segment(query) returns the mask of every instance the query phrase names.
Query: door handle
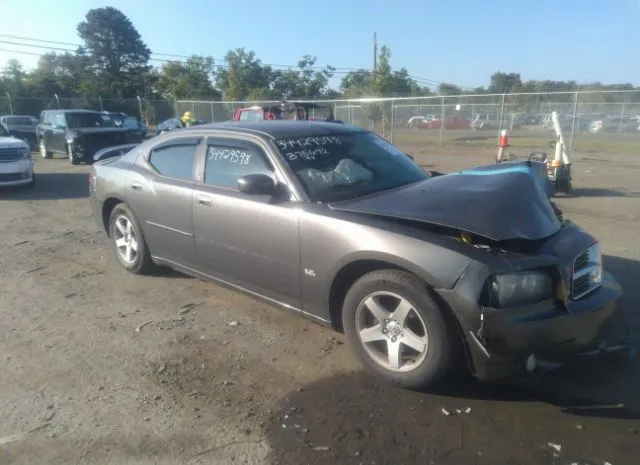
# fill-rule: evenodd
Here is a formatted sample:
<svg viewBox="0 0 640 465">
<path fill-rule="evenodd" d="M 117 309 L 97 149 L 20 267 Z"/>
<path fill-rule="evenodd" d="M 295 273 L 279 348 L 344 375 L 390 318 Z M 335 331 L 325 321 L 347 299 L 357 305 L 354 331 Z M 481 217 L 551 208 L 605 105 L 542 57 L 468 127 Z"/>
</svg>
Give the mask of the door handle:
<svg viewBox="0 0 640 465">
<path fill-rule="evenodd" d="M 211 206 L 212 204 L 211 199 L 207 197 L 201 196 L 197 198 L 197 203 L 200 205 L 207 206 Z"/>
<path fill-rule="evenodd" d="M 140 191 L 143 189 L 141 184 L 134 182 L 133 181 L 130 185 L 131 189 L 135 190 Z"/>
</svg>

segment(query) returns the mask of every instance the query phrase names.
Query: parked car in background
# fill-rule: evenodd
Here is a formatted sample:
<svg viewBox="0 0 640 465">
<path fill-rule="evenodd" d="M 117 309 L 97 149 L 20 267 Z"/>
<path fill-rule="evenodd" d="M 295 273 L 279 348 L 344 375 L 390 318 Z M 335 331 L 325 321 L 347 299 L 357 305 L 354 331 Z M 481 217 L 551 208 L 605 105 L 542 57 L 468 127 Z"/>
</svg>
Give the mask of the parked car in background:
<svg viewBox="0 0 640 465">
<path fill-rule="evenodd" d="M 471 125 L 471 120 L 465 117 L 457 115 L 453 115 L 444 121 L 444 128 L 448 130 L 470 129 Z"/>
<path fill-rule="evenodd" d="M 606 132 L 607 133 L 615 133 L 619 132 L 624 133 L 633 133 L 638 132 L 639 128 L 638 120 L 634 118 L 628 117 L 623 118 L 617 117 L 609 117 L 592 121 L 589 127 L 589 132 L 594 133 Z"/>
<path fill-rule="evenodd" d="M 37 119 L 28 115 L 2 115 L 0 118 L 0 124 L 11 136 L 24 141 L 28 144 L 31 150 L 37 148 L 36 135 Z"/>
<path fill-rule="evenodd" d="M 10 135 L 4 126 L 0 125 L 0 187 L 21 186 L 33 187 L 35 184 L 35 174 L 33 168 L 33 163 L 31 149 L 25 141 Z"/>
<path fill-rule="evenodd" d="M 135 116 L 128 115 L 123 118 L 122 127 L 128 130 L 133 134 L 140 137 L 142 141 L 147 137 L 148 129 L 144 123 L 139 117 Z"/>
<path fill-rule="evenodd" d="M 371 373 L 389 382 L 408 388 L 426 388 L 457 366 L 458 356 L 465 358 L 473 374 L 482 380 L 501 379 L 628 348 L 627 327 L 618 309 L 621 288 L 603 268 L 599 241 L 574 224 L 561 221 L 549 198 L 545 164 L 532 162 L 506 163 L 432 177 L 405 154 L 376 134 L 353 126 L 319 122 L 289 121 L 219 123 L 193 127 L 149 139 L 124 155 L 94 163 L 89 183 L 91 209 L 99 227 L 105 231 L 120 266 L 132 273 L 147 273 L 156 265 L 169 266 L 196 277 L 214 280 L 344 331 L 353 351 Z"/>
<path fill-rule="evenodd" d="M 73 165 L 82 162 L 92 162 L 94 154 L 102 148 L 129 143 L 138 143 L 144 139 L 141 135 L 124 128 L 118 128 L 110 117 L 102 112 L 89 110 L 44 110 L 41 115 L 40 123 L 37 127 L 37 135 L 41 156 L 45 158 L 51 158 L 54 153 L 64 153 Z"/>
<path fill-rule="evenodd" d="M 157 125 L 156 131 L 156 135 L 158 135 L 178 129 L 183 129 L 184 125 L 180 119 L 176 117 L 165 120 Z M 200 125 L 205 124 L 203 120 L 196 119 L 191 125 Z"/>
<path fill-rule="evenodd" d="M 414 129 L 436 129 L 440 127 L 440 120 L 434 115 L 429 114 L 424 116 L 414 116 L 410 118 L 407 124 L 409 128 Z"/>
</svg>

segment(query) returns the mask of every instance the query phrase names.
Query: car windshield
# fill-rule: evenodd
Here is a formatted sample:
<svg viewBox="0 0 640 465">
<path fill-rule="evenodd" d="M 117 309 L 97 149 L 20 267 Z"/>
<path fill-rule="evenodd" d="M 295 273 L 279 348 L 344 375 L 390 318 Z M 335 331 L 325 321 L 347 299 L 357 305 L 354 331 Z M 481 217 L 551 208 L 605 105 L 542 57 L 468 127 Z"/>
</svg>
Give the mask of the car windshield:
<svg viewBox="0 0 640 465">
<path fill-rule="evenodd" d="M 14 116 L 6 118 L 6 124 L 9 125 L 20 125 L 31 126 L 35 125 L 35 124 L 31 117 L 23 116 Z"/>
<path fill-rule="evenodd" d="M 427 174 L 406 155 L 384 139 L 370 132 L 353 132 L 353 133 L 279 139 L 276 142 L 287 164 L 302 184 L 312 201 L 321 202 L 332 202 L 356 198 L 418 182 L 427 178 Z"/>
<path fill-rule="evenodd" d="M 107 114 L 96 113 L 70 112 L 65 114 L 68 127 L 72 129 L 77 128 L 82 128 L 105 127 L 112 128 L 116 126 L 113 121 Z"/>
</svg>

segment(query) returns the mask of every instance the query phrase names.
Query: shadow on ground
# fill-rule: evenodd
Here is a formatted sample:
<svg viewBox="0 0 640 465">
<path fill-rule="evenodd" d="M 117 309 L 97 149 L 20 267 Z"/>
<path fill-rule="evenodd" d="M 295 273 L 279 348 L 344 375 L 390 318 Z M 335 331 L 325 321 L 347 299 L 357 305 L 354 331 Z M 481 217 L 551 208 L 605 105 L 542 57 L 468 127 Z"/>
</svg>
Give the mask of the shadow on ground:
<svg viewBox="0 0 640 465">
<path fill-rule="evenodd" d="M 608 188 L 574 188 L 571 197 L 625 197 L 636 198 L 640 197 L 640 192 L 627 192 L 619 190 Z"/>
<path fill-rule="evenodd" d="M 340 464 L 401 464 L 405 463 L 473 465 L 519 463 L 524 465 L 631 463 L 640 451 L 640 436 L 637 431 L 640 415 L 637 394 L 640 390 L 640 366 L 629 363 L 584 370 L 559 372 L 534 387 L 493 386 L 462 378 L 435 394 L 415 393 L 388 386 L 361 372 L 339 375 L 308 386 L 299 392 L 290 393 L 266 430 L 272 448 L 271 463 Z M 550 446 L 550 442 L 562 446 L 559 454 Z M 620 404 L 633 403 L 631 407 Z"/>
<path fill-rule="evenodd" d="M 0 199 L 5 200 L 40 200 L 63 199 L 72 199 L 85 198 L 89 196 L 88 179 L 88 174 L 83 172 L 64 172 L 62 173 L 36 173 L 36 184 L 33 188 L 22 187 L 4 188 L 0 189 Z"/>
<path fill-rule="evenodd" d="M 271 463 L 340 464 L 401 464 L 405 463 L 473 465 L 518 463 L 525 465 L 574 464 L 633 464 L 640 452 L 640 356 L 601 359 L 582 363 L 534 378 L 530 382 L 510 385 L 483 384 L 466 375 L 452 377 L 428 393 L 411 392 L 389 386 L 362 372 L 338 374 L 288 394 L 281 402 L 266 430 L 271 447 Z M 622 306 L 636 308 L 640 302 L 640 289 L 637 285 L 640 269 L 640 262 L 612 256 L 604 256 L 605 266 L 627 290 Z M 549 443 L 561 445 L 559 453 Z"/>
</svg>

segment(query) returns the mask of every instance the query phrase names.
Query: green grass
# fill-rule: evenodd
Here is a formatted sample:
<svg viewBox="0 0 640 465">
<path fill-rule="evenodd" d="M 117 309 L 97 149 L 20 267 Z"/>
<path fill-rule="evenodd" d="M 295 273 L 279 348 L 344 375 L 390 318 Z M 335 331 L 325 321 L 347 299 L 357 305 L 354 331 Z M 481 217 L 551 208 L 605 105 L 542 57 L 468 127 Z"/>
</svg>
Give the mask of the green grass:
<svg viewBox="0 0 640 465">
<path fill-rule="evenodd" d="M 640 138 L 616 138 L 615 136 L 595 137 L 587 135 L 575 137 L 573 151 L 584 152 L 634 154 L 640 155 Z M 442 146 L 453 147 L 457 146 L 487 148 L 498 147 L 498 137 L 484 136 L 470 136 L 466 139 L 457 135 L 449 135 L 445 132 L 442 141 Z M 553 139 L 553 133 L 546 137 L 514 136 L 509 136 L 510 149 L 536 150 L 551 151 L 548 142 Z M 421 144 L 435 146 L 440 145 L 440 136 L 436 134 L 394 134 L 393 141 L 396 146 L 405 144 L 416 145 Z M 566 142 L 569 143 L 569 138 L 565 138 Z"/>
</svg>

